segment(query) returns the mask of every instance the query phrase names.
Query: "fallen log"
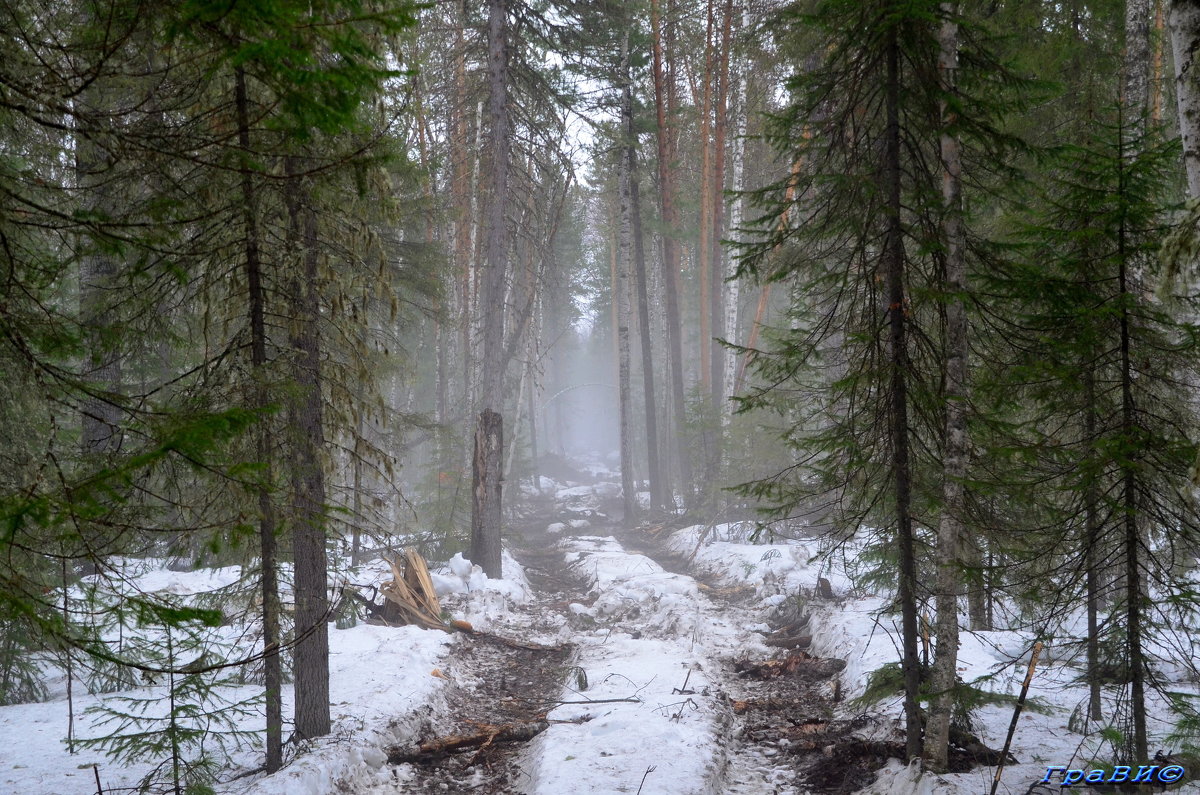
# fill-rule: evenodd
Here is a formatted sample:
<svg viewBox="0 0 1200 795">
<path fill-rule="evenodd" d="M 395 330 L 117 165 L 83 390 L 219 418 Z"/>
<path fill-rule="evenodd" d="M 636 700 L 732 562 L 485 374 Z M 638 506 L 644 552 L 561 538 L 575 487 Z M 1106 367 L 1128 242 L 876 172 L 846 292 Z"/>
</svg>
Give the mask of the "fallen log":
<svg viewBox="0 0 1200 795">
<path fill-rule="evenodd" d="M 448 737 L 422 742 L 416 749 L 394 747 L 388 750 L 388 763 L 395 764 L 433 761 L 455 753 L 459 753 L 475 748 L 483 749 L 499 743 L 523 742 L 531 740 L 550 726 L 547 720 L 537 720 L 528 722 L 502 725 L 483 725 L 480 731 L 464 735 L 452 735 Z"/>
</svg>

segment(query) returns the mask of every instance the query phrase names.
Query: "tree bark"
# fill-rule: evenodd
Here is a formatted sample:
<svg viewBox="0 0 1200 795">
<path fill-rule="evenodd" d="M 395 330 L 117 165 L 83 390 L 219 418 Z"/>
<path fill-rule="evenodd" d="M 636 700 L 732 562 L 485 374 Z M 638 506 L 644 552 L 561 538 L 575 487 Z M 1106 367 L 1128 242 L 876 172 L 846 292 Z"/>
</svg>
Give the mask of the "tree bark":
<svg viewBox="0 0 1200 795">
<path fill-rule="evenodd" d="M 652 508 L 661 510 L 666 504 L 663 474 L 660 466 L 657 421 L 657 404 L 653 364 L 652 335 L 649 313 L 649 299 L 638 179 L 637 140 L 633 122 L 632 81 L 629 73 L 626 69 L 624 106 L 626 144 L 625 153 L 630 185 L 630 206 L 633 234 L 634 277 L 636 284 L 638 320 L 640 340 L 647 453 L 647 472 Z"/>
<path fill-rule="evenodd" d="M 498 578 L 502 575 L 500 535 L 491 530 L 499 527 L 501 520 L 503 427 L 501 414 L 486 408 L 480 413 L 474 440 L 473 471 L 472 535 L 470 561 L 481 566 L 488 577 Z"/>
<path fill-rule="evenodd" d="M 907 409 L 907 373 L 909 366 L 907 353 L 904 280 L 905 276 L 905 254 L 903 237 L 901 185 L 901 165 L 899 44 L 895 27 L 888 30 L 885 85 L 886 127 L 884 138 L 884 198 L 887 215 L 882 255 L 888 295 L 889 367 L 891 372 L 890 427 L 896 532 L 900 566 L 898 592 L 902 615 L 903 675 L 905 692 L 904 705 L 907 755 L 910 760 L 920 756 L 922 748 L 921 721 L 919 700 L 921 675 L 918 647 L 917 611 L 915 595 L 916 571 L 911 511 L 911 477 L 909 453 L 909 427 Z"/>
<path fill-rule="evenodd" d="M 293 377 L 298 391 L 289 404 L 289 422 L 294 440 L 292 478 L 292 533 L 296 631 L 294 692 L 296 735 L 303 740 L 322 736 L 331 732 L 329 693 L 328 583 L 325 517 L 326 491 L 321 453 L 324 446 L 322 381 L 320 369 L 320 325 L 317 220 L 306 185 L 294 176 L 293 164 L 289 158 L 287 166 L 293 185 L 288 194 L 290 223 L 298 234 L 299 271 L 288 292 L 293 321 L 289 335 L 293 359 Z"/>
<path fill-rule="evenodd" d="M 659 11 L 659 0 L 651 0 L 652 46 L 655 98 L 658 172 L 661 216 L 664 229 L 662 237 L 662 278 L 666 309 L 666 319 L 670 366 L 672 407 L 679 464 L 680 488 L 685 506 L 690 506 L 693 498 L 694 480 L 686 429 L 680 311 L 678 298 L 679 250 L 675 236 L 677 228 L 674 204 L 673 157 L 673 131 L 669 123 L 668 112 L 673 106 L 674 89 L 667 71 L 667 54 L 663 51 L 664 24 Z"/>
<path fill-rule="evenodd" d="M 82 402 L 82 450 L 88 453 L 112 453 L 119 449 L 121 442 L 121 413 L 116 401 L 121 388 L 122 373 L 120 347 L 112 327 L 115 319 L 111 306 L 112 296 L 116 295 L 117 258 L 113 253 L 103 251 L 103 230 L 99 229 L 93 233 L 83 235 L 80 244 L 85 248 L 80 263 L 79 309 L 87 356 L 83 374 L 90 383 L 91 389 Z M 78 185 L 84 195 L 84 203 L 96 219 L 93 223 L 99 227 L 117 208 L 114 170 L 117 161 L 106 147 L 106 139 L 114 133 L 104 128 L 111 93 L 94 84 L 82 93 L 77 111 L 81 126 L 76 131 L 75 167 Z"/>
<path fill-rule="evenodd" d="M 1135 462 L 1127 460 L 1128 452 L 1123 452 L 1121 464 L 1123 471 L 1121 505 L 1124 523 L 1126 626 L 1130 671 L 1130 708 L 1133 720 L 1133 737 L 1132 760 L 1148 759 L 1148 744 L 1144 688 L 1145 670 L 1142 649 L 1142 591 L 1140 581 L 1140 536 L 1138 528 L 1138 506 Z M 1129 253 L 1126 243 L 1126 229 L 1123 221 L 1118 233 L 1120 326 L 1121 391 L 1123 447 L 1127 450 L 1134 446 L 1135 423 L 1135 409 L 1132 390 L 1134 376 L 1131 355 L 1131 324 L 1128 301 L 1135 292 L 1130 283 Z M 1120 152 L 1120 195 L 1126 191 L 1124 171 L 1126 152 Z"/>
<path fill-rule="evenodd" d="M 630 322 L 631 306 L 630 273 L 633 245 L 631 146 L 627 143 L 619 149 L 619 245 L 612 299 L 617 309 L 618 377 L 621 474 L 625 523 L 630 524 L 636 516 L 636 489 L 633 474 Z M 621 79 L 623 83 L 620 130 L 626 135 L 632 130 L 632 96 L 629 81 L 629 42 L 627 33 L 622 44 Z"/>
<path fill-rule="evenodd" d="M 745 188 L 744 173 L 745 141 L 749 92 L 746 85 L 748 76 L 743 56 L 738 58 L 733 88 L 735 106 L 734 117 L 734 135 L 732 157 L 732 189 L 735 194 L 730 209 L 730 236 L 735 239 L 743 222 L 744 201 L 740 194 Z M 738 342 L 738 320 L 740 289 L 739 280 L 734 278 L 736 271 L 736 260 L 732 253 L 727 258 L 725 268 L 724 321 L 724 337 L 731 343 Z M 737 352 L 731 348 L 726 348 L 724 352 L 723 374 L 724 378 L 723 394 L 725 398 L 720 408 L 722 425 L 728 425 L 733 411 L 733 404 L 729 399 L 737 393 Z M 748 10 L 743 8 L 742 29 L 748 28 Z"/>
<path fill-rule="evenodd" d="M 712 389 L 711 350 L 713 346 L 710 308 L 711 304 L 712 271 L 711 246 L 713 207 L 712 192 L 713 172 L 712 84 L 715 78 L 714 61 L 715 0 L 707 0 L 707 22 L 705 36 L 705 56 L 699 129 L 701 152 L 701 173 L 699 219 L 699 235 L 697 255 L 699 290 L 699 358 L 702 393 L 708 399 Z M 701 490 L 703 494 L 707 489 L 712 473 L 706 470 Z M 706 455 L 705 468 L 710 469 L 710 456 Z"/>
<path fill-rule="evenodd" d="M 1089 690 L 1089 717 L 1094 720 L 1102 720 L 1101 687 L 1099 671 L 1100 660 L 1099 635 L 1100 573 L 1099 546 L 1100 542 L 1099 495 L 1094 475 L 1089 477 L 1084 493 L 1085 509 L 1085 577 L 1087 625 L 1088 629 L 1086 656 Z M 1090 365 L 1085 365 L 1084 378 L 1084 397 L 1085 403 L 1084 436 L 1089 447 L 1094 444 L 1097 420 L 1094 372 Z M 1089 457 L 1095 454 L 1089 448 Z"/>
<path fill-rule="evenodd" d="M 1171 0 L 1168 21 L 1174 58 L 1178 115 L 1189 198 L 1200 199 L 1200 66 L 1197 56 L 1200 51 L 1200 5 L 1190 0 Z"/>
<path fill-rule="evenodd" d="M 272 458 L 270 447 L 270 424 L 265 416 L 260 416 L 255 434 L 257 459 L 263 468 L 262 481 L 256 488 L 259 511 L 259 528 L 264 655 L 264 683 L 266 720 L 265 767 L 269 773 L 282 767 L 282 674 L 279 653 L 280 634 L 277 571 L 276 519 L 270 493 Z M 268 405 L 265 384 L 266 352 L 265 312 L 259 244 L 257 200 L 251 170 L 244 159 L 240 169 L 241 200 L 244 231 L 244 262 L 248 288 L 248 311 L 251 336 L 251 361 L 253 377 L 253 408 L 262 413 Z M 250 149 L 248 101 L 244 70 L 238 66 L 235 70 L 235 106 L 238 128 L 238 142 L 243 158 L 249 158 Z"/>
<path fill-rule="evenodd" d="M 502 410 L 505 363 L 503 355 L 506 282 L 508 268 L 509 236 L 506 208 L 509 198 L 509 176 L 510 154 L 508 98 L 508 0 L 490 0 L 488 22 L 488 61 L 491 176 L 483 289 L 479 304 L 483 314 L 482 331 L 482 374 L 479 401 L 481 408 L 481 428 L 485 417 Z M 477 433 L 475 473 L 495 474 L 495 487 L 475 479 L 476 500 L 473 504 L 471 559 L 483 568 L 488 577 L 499 578 L 501 537 L 500 478 L 502 447 L 489 444 L 479 445 Z M 480 461 L 479 456 L 497 456 L 495 461 Z M 500 421 L 498 414 L 494 424 L 499 438 Z M 487 499 L 480 500 L 481 492 Z"/>
<path fill-rule="evenodd" d="M 946 330 L 943 477 L 943 503 L 938 532 L 936 585 L 936 652 L 931 673 L 932 697 L 925 734 L 924 757 L 931 771 L 940 773 L 948 770 L 949 732 L 954 699 L 959 636 L 958 615 L 958 595 L 961 585 L 959 541 L 964 532 L 964 484 L 967 473 L 968 445 L 966 425 L 968 326 L 964 296 L 967 288 L 964 248 L 961 189 L 961 146 L 957 135 L 955 114 L 946 99 L 941 100 L 941 130 L 940 141 L 944 212 L 941 226 L 945 256 Z M 958 63 L 957 4 L 941 4 L 944 17 L 939 34 L 939 74 L 946 97 L 955 94 Z"/>
<path fill-rule="evenodd" d="M 1151 0 L 1125 0 L 1125 48 L 1124 67 L 1125 71 L 1123 83 L 1124 102 L 1130 121 L 1139 132 L 1144 129 L 1144 122 L 1150 111 L 1151 42 L 1151 21 L 1152 15 Z"/>
<path fill-rule="evenodd" d="M 722 240 L 725 228 L 724 199 L 726 159 L 726 148 L 732 39 L 733 0 L 726 0 L 721 27 L 721 34 L 716 77 L 717 89 L 715 106 L 712 181 L 712 231 L 710 241 L 711 280 L 708 309 L 713 337 L 724 333 L 724 276 Z M 723 366 L 725 349 L 714 340 L 710 346 L 711 398 L 714 415 L 720 417 L 724 412 L 725 396 Z M 710 478 L 716 478 L 720 469 L 722 424 L 715 428 Z"/>
</svg>

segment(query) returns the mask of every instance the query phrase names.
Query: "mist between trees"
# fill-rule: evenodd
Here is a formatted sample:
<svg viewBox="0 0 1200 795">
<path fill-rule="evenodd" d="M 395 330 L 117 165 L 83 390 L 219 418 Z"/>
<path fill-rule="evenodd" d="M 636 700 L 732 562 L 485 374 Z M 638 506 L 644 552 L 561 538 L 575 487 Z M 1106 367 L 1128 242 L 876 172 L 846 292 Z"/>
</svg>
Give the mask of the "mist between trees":
<svg viewBox="0 0 1200 795">
<path fill-rule="evenodd" d="M 6 705 L 43 697 L 48 678 L 65 677 L 67 692 L 129 690 L 145 673 L 167 678 L 171 709 L 152 719 L 124 706 L 106 743 L 119 758 L 169 758 L 159 777 L 177 789 L 209 783 L 222 760 L 205 737 L 262 741 L 268 772 L 283 764 L 282 688 L 294 682 L 296 739 L 329 733 L 328 638 L 332 583 L 391 544 L 417 544 L 434 560 L 460 551 L 497 577 L 507 512 L 522 482 L 534 489 L 584 451 L 611 453 L 620 471 L 625 521 L 762 519 L 765 533 L 867 542 L 857 562 L 864 582 L 890 589 L 901 618 L 907 755 L 946 768 L 959 629 L 1021 628 L 1080 648 L 1091 689 L 1088 717 L 1114 728 L 1116 760 L 1131 765 L 1149 758 L 1145 705 L 1163 655 L 1197 619 L 1197 204 L 1200 193 L 1200 10 L 1183 0 L 1078 3 L 687 0 L 603 3 L 206 2 L 0 2 L 0 601 L 0 697 Z M 145 557 L 188 568 L 236 567 L 239 575 L 200 600 L 129 588 L 133 561 Z M 220 720 L 217 685 L 231 678 L 262 691 L 239 708 L 262 710 L 265 733 L 247 738 Z M 1193 694 L 1170 691 L 1177 744 L 1194 744 L 1200 721 Z M 937 652 L 928 666 L 920 657 L 921 613 L 929 613 Z M 1101 714 L 1104 690 L 1128 689 L 1119 714 Z M 1087 630 L 1070 635 L 1063 618 L 1084 602 Z M 165 745 L 128 736 L 159 726 Z"/>
</svg>

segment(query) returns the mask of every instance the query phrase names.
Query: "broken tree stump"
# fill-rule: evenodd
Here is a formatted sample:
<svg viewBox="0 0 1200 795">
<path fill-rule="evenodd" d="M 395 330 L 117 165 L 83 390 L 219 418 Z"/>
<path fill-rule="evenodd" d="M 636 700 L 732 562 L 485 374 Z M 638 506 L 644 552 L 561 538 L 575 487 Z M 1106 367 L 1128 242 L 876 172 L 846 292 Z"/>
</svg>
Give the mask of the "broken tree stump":
<svg viewBox="0 0 1200 795">
<path fill-rule="evenodd" d="M 484 725 L 481 730 L 471 734 L 450 736 L 424 742 L 414 749 L 394 747 L 388 750 L 388 763 L 395 764 L 431 761 L 475 748 L 481 749 L 500 743 L 524 742 L 532 739 L 549 727 L 548 720 L 536 720 L 527 722 L 502 725 Z"/>
</svg>

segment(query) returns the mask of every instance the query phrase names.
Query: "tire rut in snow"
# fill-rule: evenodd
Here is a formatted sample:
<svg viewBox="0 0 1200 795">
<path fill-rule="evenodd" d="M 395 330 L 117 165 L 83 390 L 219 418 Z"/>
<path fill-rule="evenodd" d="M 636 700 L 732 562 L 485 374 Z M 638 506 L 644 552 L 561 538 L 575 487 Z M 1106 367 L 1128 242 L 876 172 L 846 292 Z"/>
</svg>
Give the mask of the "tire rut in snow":
<svg viewBox="0 0 1200 795">
<path fill-rule="evenodd" d="M 750 795 L 760 793 L 851 793 L 873 782 L 876 771 L 887 763 L 887 753 L 857 753 L 865 745 L 852 736 L 869 722 L 865 718 L 837 719 L 834 713 L 842 695 L 838 676 L 846 661 L 813 657 L 801 650 L 792 650 L 754 661 L 745 655 L 722 659 L 722 687 L 729 701 L 730 713 L 723 792 L 733 795 Z M 743 615 L 752 624 L 763 619 L 752 614 L 749 593 L 742 589 L 726 588 L 709 574 L 692 570 L 688 558 L 662 546 L 655 536 L 629 528 L 612 527 L 613 535 L 627 549 L 651 558 L 668 571 L 691 576 L 704 587 L 704 597 L 733 614 Z M 784 624 L 777 616 L 774 625 Z"/>
</svg>

